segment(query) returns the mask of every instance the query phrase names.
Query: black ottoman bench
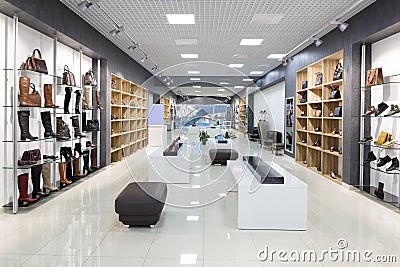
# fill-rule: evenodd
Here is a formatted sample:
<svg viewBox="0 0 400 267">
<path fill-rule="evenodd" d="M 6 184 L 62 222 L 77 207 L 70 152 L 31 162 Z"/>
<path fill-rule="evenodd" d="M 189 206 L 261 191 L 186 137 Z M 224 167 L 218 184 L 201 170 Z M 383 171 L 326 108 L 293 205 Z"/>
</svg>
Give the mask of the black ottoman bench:
<svg viewBox="0 0 400 267">
<path fill-rule="evenodd" d="M 237 151 L 233 149 L 211 149 L 209 152 L 210 158 L 212 162 L 213 166 L 215 164 L 227 165 L 227 161 L 230 160 L 237 160 L 239 155 Z"/>
<path fill-rule="evenodd" d="M 115 200 L 115 212 L 119 214 L 119 221 L 126 225 L 133 226 L 151 226 L 157 224 L 164 206 L 167 194 L 167 186 L 165 183 L 153 182 L 139 182 L 137 183 L 129 183 L 126 187 L 118 196 Z"/>
</svg>

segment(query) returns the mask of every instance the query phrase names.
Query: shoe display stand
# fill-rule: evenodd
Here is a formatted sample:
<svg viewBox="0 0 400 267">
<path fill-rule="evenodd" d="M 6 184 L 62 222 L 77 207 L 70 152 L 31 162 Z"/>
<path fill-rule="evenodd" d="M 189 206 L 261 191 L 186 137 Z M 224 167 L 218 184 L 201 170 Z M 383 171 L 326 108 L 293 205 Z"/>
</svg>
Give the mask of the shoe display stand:
<svg viewBox="0 0 400 267">
<path fill-rule="evenodd" d="M 239 103 L 239 132 L 246 134 L 247 128 L 247 110 L 246 97 L 242 98 L 240 98 Z"/>
<path fill-rule="evenodd" d="M 148 108 L 148 91 L 143 87 L 116 75 L 111 73 L 111 80 L 114 81 L 110 90 L 111 96 L 111 132 L 110 136 L 111 140 L 111 162 L 118 162 L 139 150 L 147 146 L 148 138 L 148 125 L 147 120 Z"/>
<path fill-rule="evenodd" d="M 296 141 L 295 158 L 298 163 L 337 183 L 341 184 L 342 169 L 343 157 L 342 153 L 343 139 L 342 133 L 343 125 L 343 110 L 339 116 L 334 116 L 334 109 L 340 106 L 343 107 L 344 95 L 344 88 L 343 79 L 334 81 L 333 76 L 338 62 L 343 63 L 344 52 L 340 51 L 300 70 L 296 74 Z M 341 98 L 335 99 L 328 99 L 332 88 L 338 88 L 341 94 Z M 316 86 L 317 73 L 322 73 L 323 77 L 322 84 Z"/>
<path fill-rule="evenodd" d="M 389 117 L 390 104 L 398 104 L 396 97 L 400 87 L 400 73 L 399 75 L 385 76 L 383 84 L 374 86 L 364 86 L 352 89 L 361 91 L 361 114 L 353 117 L 361 119 L 361 136 L 373 136 L 366 142 L 360 142 L 360 184 L 360 189 L 394 206 L 400 208 L 400 198 L 398 194 L 400 187 L 399 183 L 400 173 L 397 160 L 400 156 L 400 143 L 394 142 L 389 145 L 378 145 L 375 143 L 381 130 L 386 131 L 394 135 L 393 139 L 399 139 L 396 135 L 397 124 L 400 119 L 400 112 Z M 380 116 L 375 116 L 375 114 L 365 115 L 368 106 L 375 105 L 375 108 L 380 102 L 385 102 L 389 107 Z M 390 160 L 383 166 L 378 167 L 377 160 L 390 156 Z M 368 158 L 369 153 L 373 153 L 374 159 Z M 393 170 L 387 170 L 393 166 Z"/>
<path fill-rule="evenodd" d="M 63 188 L 84 177 L 82 158 L 87 165 L 90 157 L 92 166 L 97 165 L 99 154 L 98 144 L 85 148 L 86 141 L 93 140 L 100 140 L 98 130 L 83 132 L 82 115 L 85 114 L 86 119 L 100 118 L 100 113 L 94 108 L 83 110 L 81 101 L 72 94 L 71 101 L 63 99 L 69 108 L 53 105 L 61 98 L 72 92 L 81 93 L 87 96 L 95 94 L 99 87 L 87 86 L 81 87 L 82 67 L 82 52 L 74 51 L 79 54 L 79 71 L 75 70 L 77 86 L 67 86 L 62 84 L 62 77 L 58 76 L 57 67 L 64 62 L 56 62 L 58 42 L 57 37 L 53 37 L 53 66 L 47 66 L 50 74 L 45 74 L 28 70 L 20 69 L 20 63 L 17 59 L 19 26 L 18 16 L 14 16 L 13 44 L 15 48 L 12 59 L 12 65 L 4 71 L 8 81 L 5 88 L 13 98 L 3 107 L 5 113 L 12 115 L 12 135 L 3 140 L 6 145 L 6 151 L 12 151 L 12 160 L 8 159 L 9 164 L 2 167 L 8 177 L 12 177 L 13 185 L 12 200 L 3 207 L 12 208 L 13 214 L 18 213 L 19 207 L 27 207 L 38 202 L 56 191 L 62 192 Z M 20 81 L 20 77 L 28 77 L 24 79 L 34 84 L 42 99 L 40 106 L 20 106 L 20 101 L 25 98 L 25 85 Z M 19 165 L 18 162 L 24 151 L 38 148 L 42 154 L 36 164 L 26 165 Z M 61 119 L 69 126 L 71 137 L 62 139 L 56 137 L 57 122 Z M 33 135 L 39 137 L 23 140 L 25 131 L 30 136 L 29 122 L 33 126 L 40 126 L 38 134 L 35 129 Z M 35 192 L 37 199 L 28 195 L 29 181 L 32 174 L 32 184 L 37 187 L 40 191 Z M 64 183 L 67 172 L 72 174 L 71 181 Z M 61 156 L 68 147 L 68 158 Z M 43 135 L 51 131 L 51 136 L 44 139 Z M 86 174 L 93 173 L 94 169 L 90 167 L 85 170 L 91 169 Z M 29 201 L 18 200 L 21 195 Z M 78 143 L 80 154 L 76 148 L 73 153 L 72 151 Z M 40 186 L 43 175 L 43 184 L 47 181 L 47 185 Z M 48 155 L 52 159 L 45 159 L 43 155 Z M 22 116 L 28 115 L 24 122 Z M 85 103 L 92 102 L 88 98 Z M 7 184 L 8 178 L 3 182 Z M 46 129 L 43 133 L 42 126 Z M 76 100 L 80 101 L 72 105 Z M 50 101 L 52 107 L 48 107 Z M 58 191 L 54 186 L 59 187 Z"/>
</svg>

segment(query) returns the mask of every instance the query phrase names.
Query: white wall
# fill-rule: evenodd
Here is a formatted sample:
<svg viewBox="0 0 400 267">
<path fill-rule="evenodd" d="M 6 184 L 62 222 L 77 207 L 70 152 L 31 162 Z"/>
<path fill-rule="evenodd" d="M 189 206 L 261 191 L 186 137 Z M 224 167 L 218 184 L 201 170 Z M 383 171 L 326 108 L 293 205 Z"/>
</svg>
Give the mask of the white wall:
<svg viewBox="0 0 400 267">
<path fill-rule="evenodd" d="M 400 66 L 398 60 L 400 57 L 400 33 L 399 33 L 390 37 L 373 44 L 372 47 L 372 68 L 382 67 L 385 81 L 400 81 L 400 78 L 388 77 L 392 75 L 400 74 Z M 377 105 L 383 101 L 390 106 L 392 104 L 400 104 L 400 84 L 396 85 L 393 84 L 389 86 L 379 87 L 372 89 L 371 94 L 371 104 L 377 107 Z M 381 131 L 386 131 L 392 133 L 395 140 L 399 140 L 400 136 L 397 130 L 400 129 L 400 120 L 392 117 L 387 118 L 371 119 L 371 134 L 376 139 Z M 375 171 L 371 171 L 371 184 L 376 187 L 379 181 L 384 182 L 385 186 L 384 190 L 393 194 L 399 196 L 399 175 L 389 175 Z M 389 155 L 391 158 L 400 156 L 399 151 L 386 150 L 380 149 L 373 149 L 374 154 L 378 157 L 382 157 Z M 383 167 L 385 169 L 389 167 L 391 163 Z"/>
<path fill-rule="evenodd" d="M 254 126 L 258 125 L 258 121 L 261 119 L 260 110 L 267 110 L 268 113 L 267 118 L 271 130 L 274 130 L 284 133 L 284 120 L 285 92 L 285 83 L 283 82 L 278 84 L 259 92 L 254 95 Z"/>
</svg>

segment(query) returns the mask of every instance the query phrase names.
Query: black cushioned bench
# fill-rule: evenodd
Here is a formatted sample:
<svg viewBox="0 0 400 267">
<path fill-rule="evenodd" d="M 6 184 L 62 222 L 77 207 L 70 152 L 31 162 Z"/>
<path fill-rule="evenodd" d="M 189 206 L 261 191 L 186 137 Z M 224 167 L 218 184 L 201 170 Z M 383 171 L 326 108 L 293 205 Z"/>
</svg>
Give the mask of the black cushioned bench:
<svg viewBox="0 0 400 267">
<path fill-rule="evenodd" d="M 131 226 L 148 226 L 155 225 L 158 221 L 162 212 L 167 195 L 167 186 L 165 183 L 153 182 L 139 182 L 137 183 L 129 183 L 126 187 L 115 200 L 115 212 L 119 214 L 119 219 L 123 224 Z"/>
<path fill-rule="evenodd" d="M 211 149 L 209 152 L 210 158 L 212 162 L 213 166 L 215 164 L 227 165 L 227 161 L 230 160 L 237 160 L 239 155 L 237 151 L 233 149 Z"/>
</svg>

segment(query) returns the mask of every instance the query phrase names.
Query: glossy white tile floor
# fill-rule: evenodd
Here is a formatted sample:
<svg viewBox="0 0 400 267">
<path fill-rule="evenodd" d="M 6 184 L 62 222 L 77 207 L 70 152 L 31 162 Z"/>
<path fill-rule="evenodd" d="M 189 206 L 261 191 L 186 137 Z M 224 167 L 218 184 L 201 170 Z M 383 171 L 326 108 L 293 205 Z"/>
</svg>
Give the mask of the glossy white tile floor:
<svg viewBox="0 0 400 267">
<path fill-rule="evenodd" d="M 398 210 L 393 211 L 353 191 L 337 185 L 296 164 L 286 157 L 277 157 L 275 162 L 292 171 L 309 185 L 308 222 L 308 231 L 302 232 L 268 231 L 240 231 L 236 229 L 237 213 L 237 193 L 227 193 L 233 182 L 227 177 L 221 176 L 226 168 L 221 166 L 207 167 L 207 158 L 199 153 L 199 149 L 189 147 L 187 152 L 192 152 L 193 168 L 197 173 L 192 175 L 191 185 L 169 186 L 168 202 L 175 206 L 167 205 L 158 224 L 153 228 L 127 228 L 118 222 L 118 218 L 114 211 L 114 199 L 131 180 L 130 171 L 136 180 L 147 180 L 147 161 L 146 152 L 142 151 L 125 162 L 108 168 L 89 180 L 35 209 L 15 215 L 7 214 L 0 214 L 0 266 L 130 266 L 155 266 L 159 267 L 180 266 L 184 263 L 194 266 L 281 266 L 276 262 L 261 263 L 257 258 L 257 251 L 268 245 L 270 249 L 301 250 L 314 249 L 318 251 L 336 246 L 337 239 L 343 238 L 348 241 L 350 249 L 368 249 L 378 254 L 395 255 L 400 259 L 400 216 Z M 240 155 L 260 153 L 259 146 L 255 143 L 248 145 L 246 140 L 241 138 Z M 297 266 L 332 266 L 340 263 L 304 263 Z M 262 157 L 271 157 L 271 153 L 263 149 Z M 344 266 L 366 266 L 364 262 Z M 263 206 L 274 203 L 260 203 L 260 213 Z M 213 202 L 199 207 L 198 204 Z M 181 205 L 187 208 L 176 207 Z"/>
</svg>

